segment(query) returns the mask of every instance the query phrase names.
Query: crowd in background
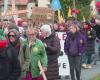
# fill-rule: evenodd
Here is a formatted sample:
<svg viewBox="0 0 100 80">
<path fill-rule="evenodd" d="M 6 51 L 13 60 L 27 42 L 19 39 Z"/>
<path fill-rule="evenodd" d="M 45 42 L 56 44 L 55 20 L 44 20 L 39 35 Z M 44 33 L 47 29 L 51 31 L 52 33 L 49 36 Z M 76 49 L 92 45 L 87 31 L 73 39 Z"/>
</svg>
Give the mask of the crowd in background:
<svg viewBox="0 0 100 80">
<path fill-rule="evenodd" d="M 64 50 L 68 58 L 70 66 L 70 71 L 71 79 L 74 80 L 75 80 L 75 76 L 74 71 L 76 72 L 76 76 L 77 80 L 80 80 L 81 74 L 81 67 L 85 69 L 93 68 L 92 67 L 92 65 L 96 65 L 97 64 L 97 60 L 100 60 L 99 47 L 100 49 L 100 20 L 97 18 L 90 21 L 80 21 L 74 18 L 69 18 L 64 22 L 60 23 L 56 21 L 54 21 L 54 24 L 44 24 L 37 26 L 36 26 L 33 24 L 29 25 L 27 20 L 22 20 L 22 19 L 17 22 L 17 25 L 13 20 L 2 22 L 1 20 L 0 25 L 0 68 L 0 72 L 2 72 L 0 75 L 0 80 L 31 80 L 29 79 L 36 80 L 44 80 L 46 74 L 47 80 L 56 80 L 59 78 L 58 69 L 58 63 L 57 59 L 60 54 L 61 54 L 60 45 L 60 41 L 58 37 L 56 36 L 56 32 L 65 32 L 67 36 L 66 37 L 64 44 Z M 39 61 L 42 66 L 42 71 L 41 69 L 38 64 L 39 64 Z M 11 58 L 9 61 L 9 57 Z"/>
</svg>

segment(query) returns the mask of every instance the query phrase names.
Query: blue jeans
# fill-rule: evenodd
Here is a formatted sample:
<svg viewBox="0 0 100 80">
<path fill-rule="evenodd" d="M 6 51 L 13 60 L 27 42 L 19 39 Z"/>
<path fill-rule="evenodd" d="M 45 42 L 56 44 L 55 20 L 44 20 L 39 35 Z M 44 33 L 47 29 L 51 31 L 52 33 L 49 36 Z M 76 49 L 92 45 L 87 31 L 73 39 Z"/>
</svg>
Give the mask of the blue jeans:
<svg viewBox="0 0 100 80">
<path fill-rule="evenodd" d="M 87 52 L 83 53 L 82 58 L 82 64 L 87 64 L 87 57 L 86 53 Z"/>
<path fill-rule="evenodd" d="M 95 61 L 99 60 L 100 57 L 99 56 L 100 44 L 100 42 L 97 42 L 95 38 L 94 46 L 94 50 L 95 52 L 92 56 L 93 62 L 97 62 Z"/>
</svg>

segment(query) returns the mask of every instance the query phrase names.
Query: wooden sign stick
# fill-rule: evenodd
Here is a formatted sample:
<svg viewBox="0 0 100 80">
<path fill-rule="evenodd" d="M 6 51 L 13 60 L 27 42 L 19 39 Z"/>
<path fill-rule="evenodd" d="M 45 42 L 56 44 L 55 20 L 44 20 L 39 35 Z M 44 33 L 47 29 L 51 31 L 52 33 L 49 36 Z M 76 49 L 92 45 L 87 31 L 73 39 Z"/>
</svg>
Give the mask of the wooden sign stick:
<svg viewBox="0 0 100 80">
<path fill-rule="evenodd" d="M 46 76 L 43 69 L 40 61 L 38 61 L 38 65 L 39 67 L 44 80 L 47 80 Z"/>
</svg>

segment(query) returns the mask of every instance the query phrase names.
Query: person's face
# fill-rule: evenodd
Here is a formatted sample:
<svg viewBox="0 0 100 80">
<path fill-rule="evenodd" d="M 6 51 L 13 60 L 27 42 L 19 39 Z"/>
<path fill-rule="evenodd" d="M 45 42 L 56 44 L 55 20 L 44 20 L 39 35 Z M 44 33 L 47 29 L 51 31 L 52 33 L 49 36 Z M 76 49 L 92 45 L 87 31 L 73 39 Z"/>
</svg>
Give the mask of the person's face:
<svg viewBox="0 0 100 80">
<path fill-rule="evenodd" d="M 88 28 L 88 25 L 86 24 L 83 25 L 84 28 Z"/>
<path fill-rule="evenodd" d="M 72 26 L 70 26 L 69 29 L 72 33 L 76 33 L 77 30 L 76 27 Z"/>
<path fill-rule="evenodd" d="M 47 32 L 43 31 L 41 31 L 42 36 L 45 37 L 47 36 Z"/>
<path fill-rule="evenodd" d="M 31 40 L 33 40 L 35 36 L 35 34 L 31 33 L 33 34 L 28 34 L 28 38 Z"/>
<path fill-rule="evenodd" d="M 65 27 L 61 26 L 59 27 L 61 31 L 64 31 L 65 29 Z"/>
<path fill-rule="evenodd" d="M 54 30 L 58 30 L 58 25 L 56 24 L 54 24 Z"/>
<path fill-rule="evenodd" d="M 100 20 L 98 19 L 96 19 L 95 22 L 100 25 Z"/>
<path fill-rule="evenodd" d="M 10 32 L 8 35 L 9 41 L 13 43 L 16 41 L 16 34 L 14 32 Z"/>
<path fill-rule="evenodd" d="M 34 30 L 30 31 L 29 29 L 27 32 L 28 38 L 30 41 L 34 41 L 36 37 L 36 31 Z"/>
</svg>

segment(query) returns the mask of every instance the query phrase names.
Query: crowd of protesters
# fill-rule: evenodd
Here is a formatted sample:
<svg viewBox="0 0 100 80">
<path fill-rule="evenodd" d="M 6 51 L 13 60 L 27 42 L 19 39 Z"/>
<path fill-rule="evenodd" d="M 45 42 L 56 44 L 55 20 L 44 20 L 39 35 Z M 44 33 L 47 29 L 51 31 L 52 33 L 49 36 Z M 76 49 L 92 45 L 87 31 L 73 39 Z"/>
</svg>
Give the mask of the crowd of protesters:
<svg viewBox="0 0 100 80">
<path fill-rule="evenodd" d="M 81 74 L 81 67 L 85 69 L 93 68 L 92 67 L 93 64 L 97 65 L 96 64 L 100 57 L 99 53 L 100 43 L 100 21 L 98 18 L 83 22 L 78 20 L 74 18 L 68 18 L 65 22 L 59 23 L 56 21 L 55 20 L 54 24 L 44 24 L 37 26 L 32 24 L 30 25 L 29 26 L 28 21 L 20 20 L 17 23 L 17 24 L 13 21 L 7 22 L 5 23 L 1 21 L 0 24 L 0 72 L 1 72 L 0 76 L 0 80 L 44 80 L 45 76 L 47 79 L 48 80 L 57 80 L 59 77 L 58 71 L 59 71 L 58 63 L 57 59 L 61 53 L 60 47 L 61 48 L 59 39 L 56 35 L 56 32 L 65 32 L 67 36 L 66 36 L 64 44 L 64 50 L 66 54 L 68 57 L 70 68 L 70 70 L 71 80 L 76 80 L 75 78 L 75 74 L 74 74 L 76 71 L 76 76 L 77 80 L 80 80 Z M 38 64 L 40 63 L 41 65 Z M 41 68 L 42 66 L 42 70 Z"/>
</svg>

